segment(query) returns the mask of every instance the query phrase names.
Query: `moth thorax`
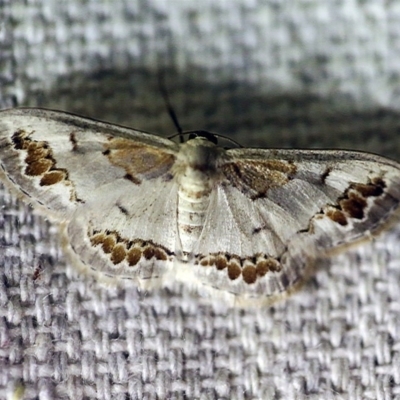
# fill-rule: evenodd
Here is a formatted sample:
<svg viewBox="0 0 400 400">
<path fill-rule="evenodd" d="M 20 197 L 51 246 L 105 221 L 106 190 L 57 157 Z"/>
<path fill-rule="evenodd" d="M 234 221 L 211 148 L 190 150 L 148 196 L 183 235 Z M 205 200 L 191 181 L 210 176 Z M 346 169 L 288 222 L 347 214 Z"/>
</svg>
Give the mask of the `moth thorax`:
<svg viewBox="0 0 400 400">
<path fill-rule="evenodd" d="M 210 201 L 211 185 L 212 181 L 207 174 L 196 169 L 188 167 L 185 172 L 181 177 L 178 193 L 178 228 L 183 252 L 191 252 L 201 233 L 203 228 L 207 209 Z"/>
</svg>

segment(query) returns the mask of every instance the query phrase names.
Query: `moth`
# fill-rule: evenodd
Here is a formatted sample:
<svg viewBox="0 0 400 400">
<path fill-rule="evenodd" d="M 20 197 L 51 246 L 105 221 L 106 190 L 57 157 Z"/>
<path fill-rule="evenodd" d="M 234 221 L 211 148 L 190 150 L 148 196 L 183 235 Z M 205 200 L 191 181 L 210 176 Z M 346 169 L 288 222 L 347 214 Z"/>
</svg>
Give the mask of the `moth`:
<svg viewBox="0 0 400 400">
<path fill-rule="evenodd" d="M 85 270 L 92 271 L 100 277 L 120 282 L 131 281 L 147 289 L 177 280 L 198 288 L 224 293 L 240 302 L 257 299 L 270 303 L 289 294 L 298 288 L 311 273 L 317 257 L 328 255 L 373 236 L 398 219 L 400 196 L 400 164 L 379 156 L 360 152 L 336 150 L 291 150 L 236 148 L 226 149 L 217 145 L 212 135 L 202 131 L 194 132 L 183 144 L 136 130 L 80 117 L 63 112 L 40 109 L 21 108 L 0 111 L 0 168 L 4 183 L 16 191 L 29 203 L 60 223 L 65 250 L 73 264 Z"/>
</svg>

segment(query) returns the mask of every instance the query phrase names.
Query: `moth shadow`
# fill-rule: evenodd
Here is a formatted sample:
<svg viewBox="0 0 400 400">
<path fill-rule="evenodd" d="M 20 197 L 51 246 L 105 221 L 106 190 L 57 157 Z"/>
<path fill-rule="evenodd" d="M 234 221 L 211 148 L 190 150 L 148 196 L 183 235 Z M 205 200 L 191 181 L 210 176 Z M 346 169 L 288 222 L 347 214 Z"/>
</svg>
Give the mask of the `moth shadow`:
<svg viewBox="0 0 400 400">
<path fill-rule="evenodd" d="M 171 104 L 175 111 L 183 130 L 207 130 L 229 136 L 243 145 L 253 147 L 316 148 L 340 148 L 373 152 L 400 160 L 400 141 L 396 140 L 400 127 L 400 112 L 378 107 L 374 110 L 360 111 L 352 101 L 339 94 L 333 94 L 326 98 L 305 92 L 284 93 L 271 85 L 260 85 L 232 79 L 230 74 L 221 71 L 218 77 L 210 77 L 210 72 L 195 66 L 191 66 L 184 70 L 165 68 L 161 72 L 155 68 L 138 67 L 123 69 L 100 69 L 87 73 L 74 73 L 59 79 L 50 92 L 36 90 L 27 97 L 31 100 L 25 105 L 63 110 L 165 136 L 174 135 L 176 129 L 167 111 L 166 104 L 160 89 L 160 73 Z"/>
</svg>

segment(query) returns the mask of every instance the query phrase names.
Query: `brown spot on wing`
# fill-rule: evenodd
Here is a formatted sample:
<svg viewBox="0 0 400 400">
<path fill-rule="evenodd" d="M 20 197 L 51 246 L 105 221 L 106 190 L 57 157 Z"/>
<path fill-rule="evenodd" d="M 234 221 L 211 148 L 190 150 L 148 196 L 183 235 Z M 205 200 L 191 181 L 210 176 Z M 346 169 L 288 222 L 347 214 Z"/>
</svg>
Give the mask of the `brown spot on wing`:
<svg viewBox="0 0 400 400">
<path fill-rule="evenodd" d="M 201 264 L 203 266 L 212 266 L 216 265 L 216 257 L 212 255 L 209 255 L 209 256 L 202 259 Z M 218 258 L 218 255 L 217 256 Z"/>
<path fill-rule="evenodd" d="M 240 276 L 242 271 L 239 265 L 235 262 L 230 262 L 228 265 L 228 275 L 229 279 L 234 280 L 236 280 Z"/>
<path fill-rule="evenodd" d="M 348 223 L 346 215 L 339 209 L 333 207 L 329 207 L 325 212 L 325 215 L 333 221 L 339 224 L 339 225 L 346 226 Z"/>
<path fill-rule="evenodd" d="M 255 266 L 249 265 L 247 266 L 245 266 L 242 271 L 243 280 L 248 284 L 252 284 L 252 283 L 256 282 L 257 278 L 257 271 Z"/>
<path fill-rule="evenodd" d="M 12 141 L 14 145 L 14 148 L 18 150 L 27 150 L 32 141 L 29 137 L 29 133 L 22 129 L 20 129 L 15 132 L 14 133 L 12 137 Z"/>
<path fill-rule="evenodd" d="M 114 265 L 121 263 L 126 257 L 127 252 L 125 246 L 122 244 L 118 244 L 114 246 L 111 253 L 111 257 L 110 257 L 113 264 L 116 264 Z"/>
<path fill-rule="evenodd" d="M 155 253 L 154 248 L 150 246 L 148 247 L 146 247 L 143 252 L 144 257 L 148 260 L 149 260 L 154 257 Z"/>
<path fill-rule="evenodd" d="M 91 239 L 91 244 L 94 246 L 96 246 L 102 243 L 105 239 L 107 235 L 103 232 L 99 232 L 101 233 L 97 233 L 91 236 L 90 241 Z"/>
<path fill-rule="evenodd" d="M 45 143 L 41 145 L 37 142 L 33 142 L 31 141 L 25 150 L 27 150 L 27 156 L 25 157 L 25 161 L 28 165 L 38 160 L 47 158 L 50 159 L 50 150 L 46 144 Z"/>
<path fill-rule="evenodd" d="M 127 257 L 127 261 L 129 265 L 129 266 L 133 266 L 137 265 L 140 260 L 142 256 L 142 252 L 139 248 L 135 247 L 128 251 Z"/>
<path fill-rule="evenodd" d="M 380 179 L 381 180 L 378 179 L 373 182 L 367 184 L 355 183 L 351 185 L 351 188 L 358 192 L 361 196 L 365 198 L 370 197 L 377 197 L 383 194 L 385 186 L 386 186 L 384 182 Z"/>
<path fill-rule="evenodd" d="M 257 275 L 261 276 L 261 277 L 266 275 L 269 271 L 270 270 L 269 265 L 267 261 L 268 260 L 262 260 L 256 264 L 256 269 Z"/>
<path fill-rule="evenodd" d="M 263 262 L 264 261 L 268 269 L 268 271 L 275 272 L 279 272 L 282 270 L 282 266 L 280 262 L 276 259 L 271 257 L 269 257 L 264 260 L 259 262 Z M 258 265 L 260 263 L 257 263 L 257 267 Z"/>
<path fill-rule="evenodd" d="M 50 171 L 42 176 L 40 183 L 41 186 L 49 186 L 60 182 L 66 179 L 66 172 L 62 170 L 52 170 L 54 171 Z"/>
<path fill-rule="evenodd" d="M 342 210 L 346 213 L 352 218 L 358 219 L 362 219 L 364 216 L 364 210 L 367 205 L 367 201 L 362 197 L 355 192 L 351 192 L 347 193 L 347 197 L 339 201 L 339 204 Z"/>
<path fill-rule="evenodd" d="M 126 172 L 125 178 L 136 184 L 140 184 L 142 178 L 153 179 L 168 173 L 175 161 L 176 157 L 170 153 L 149 145 L 122 138 L 112 138 L 105 146 L 103 153 L 113 165 L 124 169 Z"/>
<path fill-rule="evenodd" d="M 108 235 L 107 235 L 102 243 L 102 247 L 104 252 L 107 254 L 112 253 L 113 250 L 117 242 L 116 238 L 114 234 L 110 234 Z"/>
<path fill-rule="evenodd" d="M 160 261 L 167 261 L 169 256 L 173 255 L 173 253 L 162 246 L 161 246 L 150 241 L 139 240 L 141 239 L 129 240 L 122 237 L 118 232 L 102 230 L 103 231 L 87 232 L 93 247 L 100 246 L 105 254 L 109 256 L 111 262 L 116 265 L 124 261 L 131 267 L 135 266 L 142 260 L 150 260 L 154 258 Z"/>
<path fill-rule="evenodd" d="M 297 169 L 295 164 L 283 160 L 273 159 L 268 160 L 250 160 L 227 162 L 221 166 L 221 171 L 230 183 L 244 194 L 255 200 L 266 196 L 269 189 L 279 187 L 285 185 L 292 179 L 295 174 Z"/>
<path fill-rule="evenodd" d="M 77 197 L 76 192 L 73 188 L 73 183 L 69 180 L 68 173 L 65 169 L 57 167 L 57 163 L 49 143 L 42 141 L 35 141 L 30 138 L 30 134 L 21 129 L 15 132 L 12 137 L 12 141 L 14 145 L 14 149 L 27 152 L 24 161 L 26 165 L 25 170 L 26 175 L 40 178 L 39 184 L 42 186 L 49 186 L 60 183 L 63 183 L 71 188 L 71 193 L 70 200 L 74 202 L 76 201 L 80 201 Z"/>
<path fill-rule="evenodd" d="M 52 160 L 46 159 L 38 159 L 27 163 L 28 165 L 25 170 L 26 175 L 33 176 L 40 176 L 49 171 L 51 167 L 53 164 Z"/>
<path fill-rule="evenodd" d="M 379 197 L 384 195 L 386 185 L 382 178 L 376 176 L 367 183 L 362 183 L 354 182 L 350 183 L 342 196 L 338 198 L 337 203 L 338 204 L 328 205 L 319 213 L 312 218 L 319 219 L 326 216 L 336 223 L 342 226 L 348 225 L 348 218 L 351 218 L 360 220 L 365 217 L 365 212 L 368 206 L 367 198 L 372 197 Z M 311 232 L 313 226 L 309 223 L 309 227 L 305 231 Z"/>
<path fill-rule="evenodd" d="M 215 267 L 217 270 L 225 272 L 230 280 L 235 280 L 242 276 L 244 282 L 248 284 L 256 283 L 257 279 L 261 278 L 269 273 L 276 273 L 282 271 L 282 264 L 275 258 L 270 257 L 266 255 L 255 255 L 254 257 L 240 258 L 236 255 L 225 253 L 216 253 L 218 254 L 199 255 L 199 264 L 204 267 Z"/>
<path fill-rule="evenodd" d="M 214 261 L 215 265 L 218 270 L 222 270 L 226 268 L 228 264 L 226 257 L 221 256 L 217 256 Z"/>
<path fill-rule="evenodd" d="M 166 252 L 163 249 L 156 247 L 154 249 L 154 256 L 157 260 L 166 261 L 168 260 Z"/>
</svg>

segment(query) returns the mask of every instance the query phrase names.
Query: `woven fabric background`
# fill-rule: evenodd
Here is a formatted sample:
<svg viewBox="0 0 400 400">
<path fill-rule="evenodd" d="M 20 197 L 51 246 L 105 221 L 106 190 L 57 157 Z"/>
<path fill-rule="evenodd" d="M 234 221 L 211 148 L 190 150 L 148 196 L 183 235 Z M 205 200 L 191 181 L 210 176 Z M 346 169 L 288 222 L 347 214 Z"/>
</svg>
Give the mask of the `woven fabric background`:
<svg viewBox="0 0 400 400">
<path fill-rule="evenodd" d="M 64 0 L 0 1 L 0 106 L 26 105 L 62 109 L 166 135 L 176 131 L 166 112 L 156 79 L 162 72 L 172 102 L 184 129 L 206 129 L 230 135 L 244 145 L 292 147 L 341 147 L 371 151 L 400 160 L 400 2 L 374 0 L 310 1 L 246 0 L 197 1 L 191 0 Z M 208 305 L 184 287 L 145 293 L 129 288 L 122 290 L 104 288 L 90 278 L 81 276 L 68 265 L 59 243 L 57 227 L 34 213 L 0 185 L 0 399 L 400 399 L 400 229 L 396 227 L 372 242 L 328 260 L 321 260 L 314 278 L 297 294 L 273 307 L 254 309 L 231 309 L 217 301 Z"/>
</svg>

